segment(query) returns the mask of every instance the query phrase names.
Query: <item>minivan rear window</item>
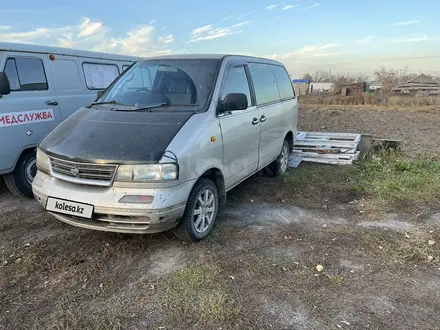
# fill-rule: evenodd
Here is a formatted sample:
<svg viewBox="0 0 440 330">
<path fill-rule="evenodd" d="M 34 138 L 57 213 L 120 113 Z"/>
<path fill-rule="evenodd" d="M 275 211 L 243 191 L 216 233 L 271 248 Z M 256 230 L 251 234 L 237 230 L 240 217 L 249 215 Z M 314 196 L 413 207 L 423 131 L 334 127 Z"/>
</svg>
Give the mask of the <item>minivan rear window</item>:
<svg viewBox="0 0 440 330">
<path fill-rule="evenodd" d="M 272 65 L 271 66 L 273 72 L 278 86 L 280 97 L 283 100 L 290 99 L 294 97 L 293 86 L 290 80 L 290 78 L 287 72 L 284 67 L 280 66 Z"/>
<path fill-rule="evenodd" d="M 273 73 L 271 68 L 272 66 L 267 64 L 257 63 L 250 63 L 249 68 L 255 90 L 257 105 L 263 105 L 268 103 L 275 102 L 280 100 L 280 96 L 278 91 L 278 87 Z"/>
</svg>

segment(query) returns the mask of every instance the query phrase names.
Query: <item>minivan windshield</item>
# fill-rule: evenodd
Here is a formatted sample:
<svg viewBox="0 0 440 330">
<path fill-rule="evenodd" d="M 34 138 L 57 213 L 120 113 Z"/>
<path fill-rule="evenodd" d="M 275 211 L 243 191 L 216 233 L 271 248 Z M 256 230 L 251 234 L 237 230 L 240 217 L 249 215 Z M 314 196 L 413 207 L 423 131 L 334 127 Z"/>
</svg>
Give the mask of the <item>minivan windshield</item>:
<svg viewBox="0 0 440 330">
<path fill-rule="evenodd" d="M 163 59 L 161 60 L 146 60 L 140 61 L 134 65 L 117 80 L 109 88 L 94 104 L 109 104 L 130 106 L 129 110 L 180 111 L 205 111 L 215 82 L 220 61 L 212 59 Z"/>
</svg>

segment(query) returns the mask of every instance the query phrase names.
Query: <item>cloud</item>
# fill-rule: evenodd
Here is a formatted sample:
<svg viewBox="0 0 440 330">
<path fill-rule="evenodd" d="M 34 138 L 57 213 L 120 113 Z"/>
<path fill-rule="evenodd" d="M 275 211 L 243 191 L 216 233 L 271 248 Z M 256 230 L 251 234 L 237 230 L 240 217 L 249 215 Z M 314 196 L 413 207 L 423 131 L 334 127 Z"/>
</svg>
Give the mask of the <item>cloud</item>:
<svg viewBox="0 0 440 330">
<path fill-rule="evenodd" d="M 249 25 L 250 24 L 249 20 L 244 22 L 241 22 L 227 27 L 219 28 L 214 28 L 212 24 L 201 27 L 196 29 L 192 31 L 191 38 L 189 42 L 194 42 L 206 40 L 211 40 L 228 36 L 230 35 L 243 33 L 242 27 Z"/>
<path fill-rule="evenodd" d="M 272 10 L 281 5 L 285 3 L 286 2 L 282 2 L 280 3 L 271 5 L 264 8 L 266 10 Z"/>
<path fill-rule="evenodd" d="M 438 40 L 438 37 L 436 35 L 435 37 L 431 36 L 414 34 L 413 35 L 406 37 L 394 39 L 393 41 L 397 43 L 409 43 L 416 42 L 429 41 L 433 41 Z"/>
<path fill-rule="evenodd" d="M 174 42 L 174 38 L 172 34 L 164 37 L 159 36 L 159 42 L 163 43 L 164 44 L 169 44 L 173 42 Z"/>
<path fill-rule="evenodd" d="M 288 10 L 299 6 L 299 4 L 294 4 L 296 5 L 287 5 L 282 8 L 283 12 L 285 10 Z"/>
<path fill-rule="evenodd" d="M 78 36 L 79 38 L 84 37 L 88 37 L 93 35 L 105 33 L 106 29 L 103 27 L 103 23 L 101 22 L 93 22 L 88 18 L 83 18 L 81 23 L 79 27 L 79 31 Z"/>
<path fill-rule="evenodd" d="M 317 45 L 305 46 L 295 51 L 286 53 L 278 54 L 267 55 L 266 57 L 282 60 L 280 59 L 286 59 L 296 57 L 324 57 L 333 56 L 337 53 L 325 53 L 321 51 L 341 46 L 337 43 L 329 43 L 331 44 Z"/>
<path fill-rule="evenodd" d="M 413 20 L 412 21 L 408 21 L 396 22 L 389 25 L 393 26 L 401 26 L 417 24 L 421 21 L 417 20 Z"/>
<path fill-rule="evenodd" d="M 315 53 L 317 54 L 312 54 L 311 57 L 330 57 L 339 55 L 339 53 Z"/>
<path fill-rule="evenodd" d="M 9 26 L 0 26 L 0 31 L 4 31 L 9 30 L 13 27 Z"/>
<path fill-rule="evenodd" d="M 316 3 L 307 7 L 302 8 L 302 10 L 306 10 L 316 7 L 320 5 L 319 3 Z"/>
<path fill-rule="evenodd" d="M 208 25 L 198 28 L 194 30 L 193 30 L 192 34 L 193 36 L 196 35 L 202 34 L 211 30 L 212 30 L 213 25 L 211 24 L 212 25 Z"/>
<path fill-rule="evenodd" d="M 155 27 L 151 25 L 146 25 L 140 26 L 129 31 L 125 35 L 117 36 L 111 35 L 111 29 L 102 22 L 92 20 L 88 18 L 82 18 L 77 25 L 71 25 L 53 28 L 41 27 L 28 31 L 15 31 L 13 27 L 6 29 L 0 29 L 0 40 L 5 41 L 48 45 L 98 51 L 117 53 L 122 54 L 143 56 L 170 53 L 172 52 L 167 48 L 174 40 L 173 34 L 163 35 L 159 35 Z"/>
<path fill-rule="evenodd" d="M 245 17 L 251 14 L 252 12 L 253 11 L 249 12 L 248 12 L 240 15 L 236 17 L 236 20 L 240 21 L 241 20 Z"/>
<path fill-rule="evenodd" d="M 151 19 L 149 23 L 149 25 L 151 25 L 155 24 L 157 20 L 155 19 Z"/>
<path fill-rule="evenodd" d="M 374 37 L 375 36 L 368 36 L 364 38 L 362 38 L 360 39 L 353 43 L 355 44 L 352 45 L 360 45 L 367 44 L 373 41 Z"/>
</svg>

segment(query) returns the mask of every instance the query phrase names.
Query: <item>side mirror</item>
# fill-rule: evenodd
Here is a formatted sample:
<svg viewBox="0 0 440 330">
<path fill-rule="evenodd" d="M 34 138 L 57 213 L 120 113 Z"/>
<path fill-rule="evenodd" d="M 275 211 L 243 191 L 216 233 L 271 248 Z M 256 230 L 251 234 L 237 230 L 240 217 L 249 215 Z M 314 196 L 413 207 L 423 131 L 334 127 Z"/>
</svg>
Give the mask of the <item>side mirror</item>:
<svg viewBox="0 0 440 330">
<path fill-rule="evenodd" d="M 99 99 L 104 92 L 104 90 L 98 90 L 97 93 L 97 99 Z"/>
<path fill-rule="evenodd" d="M 231 93 L 226 95 L 224 99 L 219 103 L 219 107 L 218 112 L 221 113 L 228 111 L 237 110 L 244 110 L 248 108 L 248 100 L 246 95 L 242 93 Z"/>
<path fill-rule="evenodd" d="M 10 89 L 10 85 L 9 80 L 5 72 L 0 72 L 0 96 L 10 94 L 11 90 Z"/>
</svg>

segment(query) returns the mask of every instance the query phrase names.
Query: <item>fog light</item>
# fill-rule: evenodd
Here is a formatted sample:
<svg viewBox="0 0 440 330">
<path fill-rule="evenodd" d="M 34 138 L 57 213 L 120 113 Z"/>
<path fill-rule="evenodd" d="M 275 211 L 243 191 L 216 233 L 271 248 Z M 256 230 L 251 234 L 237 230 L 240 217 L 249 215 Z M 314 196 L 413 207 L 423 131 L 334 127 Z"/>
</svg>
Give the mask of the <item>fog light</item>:
<svg viewBox="0 0 440 330">
<path fill-rule="evenodd" d="M 138 204 L 150 204 L 153 202 L 154 198 L 154 196 L 136 195 L 126 195 L 119 200 L 119 203 Z"/>
</svg>

